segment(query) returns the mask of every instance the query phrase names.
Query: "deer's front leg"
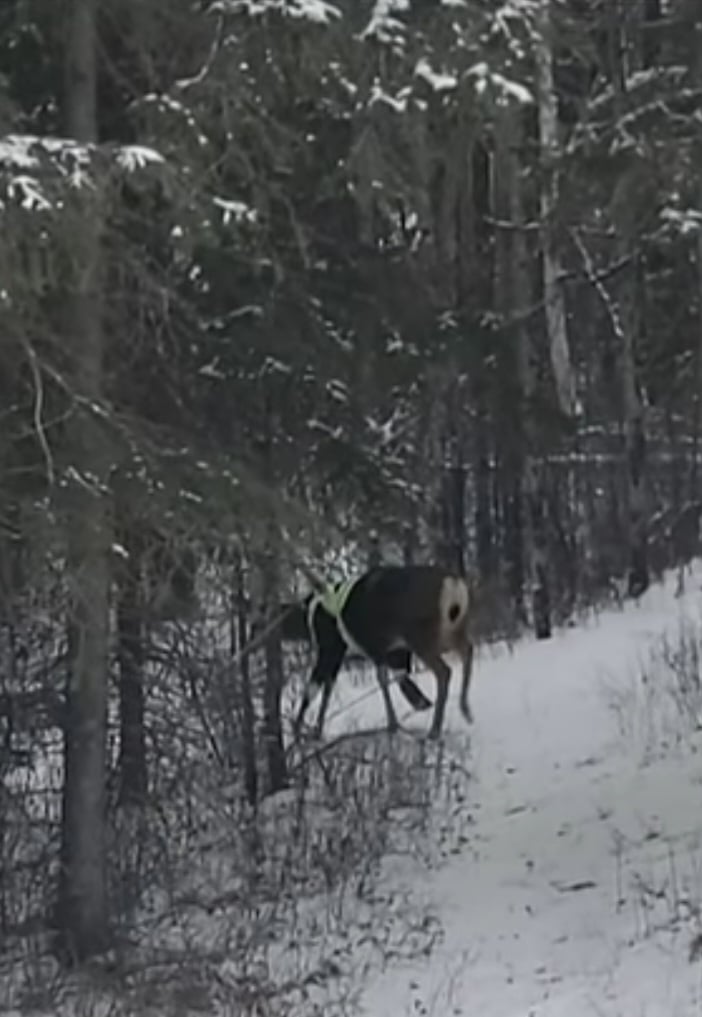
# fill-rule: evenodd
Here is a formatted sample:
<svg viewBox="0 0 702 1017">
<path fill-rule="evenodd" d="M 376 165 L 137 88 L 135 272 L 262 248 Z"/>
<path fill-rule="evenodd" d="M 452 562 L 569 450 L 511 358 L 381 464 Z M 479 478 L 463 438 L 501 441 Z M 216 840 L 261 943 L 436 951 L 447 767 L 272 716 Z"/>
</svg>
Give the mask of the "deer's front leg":
<svg viewBox="0 0 702 1017">
<path fill-rule="evenodd" d="M 383 663 L 377 666 L 377 675 L 386 712 L 387 724 L 387 728 L 388 732 L 393 733 L 397 732 L 400 726 L 394 708 L 389 687 L 387 668 Z"/>
<path fill-rule="evenodd" d="M 322 698 L 315 728 L 316 735 L 321 735 L 331 693 L 346 652 L 346 646 L 339 634 L 334 620 L 321 611 L 317 611 L 314 620 L 313 634 L 317 650 L 317 657 L 304 691 L 301 705 L 294 726 L 295 737 L 299 734 L 306 711 L 317 690 L 322 688 Z"/>
</svg>

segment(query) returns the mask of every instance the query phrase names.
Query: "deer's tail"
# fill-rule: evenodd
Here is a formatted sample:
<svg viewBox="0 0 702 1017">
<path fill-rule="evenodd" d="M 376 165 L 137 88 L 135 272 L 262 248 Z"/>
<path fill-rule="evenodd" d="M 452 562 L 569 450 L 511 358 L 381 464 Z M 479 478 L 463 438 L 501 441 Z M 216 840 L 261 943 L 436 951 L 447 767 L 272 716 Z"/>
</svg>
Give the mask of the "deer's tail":
<svg viewBox="0 0 702 1017">
<path fill-rule="evenodd" d="M 438 609 L 439 616 L 438 639 L 440 653 L 452 647 L 456 636 L 465 626 L 469 609 L 469 593 L 467 583 L 461 578 L 447 576 L 443 581 L 441 588 Z"/>
</svg>

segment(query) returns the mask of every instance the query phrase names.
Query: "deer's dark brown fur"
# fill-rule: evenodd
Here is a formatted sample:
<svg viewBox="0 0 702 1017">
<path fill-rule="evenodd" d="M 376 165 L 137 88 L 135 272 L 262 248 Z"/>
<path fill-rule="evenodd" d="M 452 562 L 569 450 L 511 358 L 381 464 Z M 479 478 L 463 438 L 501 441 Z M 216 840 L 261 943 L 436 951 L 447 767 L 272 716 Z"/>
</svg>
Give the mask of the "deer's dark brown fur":
<svg viewBox="0 0 702 1017">
<path fill-rule="evenodd" d="M 321 734 L 331 692 L 347 652 L 356 649 L 377 664 L 389 730 L 395 730 L 398 725 L 383 667 L 401 672 L 399 687 L 414 709 L 428 709 L 431 704 L 409 676 L 412 655 L 416 656 L 436 677 L 437 693 L 430 737 L 438 738 L 442 728 L 451 670 L 443 659 L 444 654 L 455 652 L 462 661 L 460 708 L 467 722 L 472 720 L 468 697 L 472 669 L 473 645 L 470 636 L 470 622 L 473 606 L 470 588 L 464 579 L 437 566 L 378 566 L 363 574 L 354 585 L 338 617 L 328 610 L 318 595 L 309 596 L 304 604 L 311 636 L 317 655 L 295 723 L 295 729 L 299 731 L 313 694 L 321 687 L 322 699 L 316 726 L 317 733 Z"/>
</svg>

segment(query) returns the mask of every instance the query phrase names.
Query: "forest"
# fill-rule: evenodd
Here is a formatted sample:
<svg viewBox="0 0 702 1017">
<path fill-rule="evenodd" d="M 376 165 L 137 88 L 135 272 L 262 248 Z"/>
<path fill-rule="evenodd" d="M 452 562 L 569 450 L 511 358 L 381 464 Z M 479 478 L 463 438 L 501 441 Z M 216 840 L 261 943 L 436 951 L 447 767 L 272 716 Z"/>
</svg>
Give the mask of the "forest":
<svg viewBox="0 0 702 1017">
<path fill-rule="evenodd" d="M 310 656 L 284 638 L 283 611 L 317 583 L 343 578 L 371 562 L 433 562 L 476 577 L 481 640 L 513 639 L 528 630 L 542 640 L 599 604 L 640 597 L 658 576 L 699 553 L 702 336 L 702 8 L 697 0 L 48 0 L 1 0 L 0 19 L 0 985 L 52 1010 L 51 979 L 108 955 L 131 994 L 123 1012 L 146 1013 L 143 994 L 188 970 L 191 991 L 216 984 L 237 1015 L 293 1014 L 300 986 L 322 984 L 342 963 L 321 953 L 285 982 L 260 957 L 308 891 L 338 902 L 339 885 L 363 897 L 388 843 L 387 814 L 393 796 L 432 798 L 427 746 L 410 749 L 421 780 L 393 753 L 290 755 L 288 719 Z M 215 841 L 227 860 L 226 890 L 210 888 L 209 909 L 226 894 L 235 914 L 224 946 L 163 930 L 192 906 L 188 877 Z M 305 798 L 320 783 L 326 823 Z M 445 794 L 461 794 L 450 772 Z"/>
</svg>

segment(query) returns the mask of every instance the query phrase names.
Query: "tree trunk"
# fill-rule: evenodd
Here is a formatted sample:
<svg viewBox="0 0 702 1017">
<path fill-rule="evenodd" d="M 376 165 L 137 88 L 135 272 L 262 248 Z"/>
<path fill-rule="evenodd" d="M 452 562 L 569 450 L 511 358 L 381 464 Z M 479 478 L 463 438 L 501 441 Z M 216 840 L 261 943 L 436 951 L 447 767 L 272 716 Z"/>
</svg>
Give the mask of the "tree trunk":
<svg viewBox="0 0 702 1017">
<path fill-rule="evenodd" d="M 119 800 L 121 805 L 143 803 L 148 789 L 148 781 L 144 722 L 145 704 L 143 682 L 145 647 L 144 607 L 141 589 L 142 546 L 138 536 L 131 527 L 124 535 L 123 544 L 129 556 L 119 571 L 117 613 L 120 713 Z"/>
<path fill-rule="evenodd" d="M 478 385 L 479 390 L 476 394 L 476 415 L 474 433 L 475 507 L 476 554 L 478 570 L 481 582 L 487 585 L 494 579 L 495 569 L 493 546 L 493 523 L 491 507 L 491 488 L 492 472 L 489 456 L 489 431 L 485 401 L 481 390 L 482 386 Z"/>
<path fill-rule="evenodd" d="M 250 675 L 251 658 L 248 653 L 240 658 L 240 686 L 239 693 L 241 704 L 241 744 L 245 791 L 248 803 L 255 808 L 258 798 L 258 776 L 256 760 L 256 725 Z M 231 651 L 242 654 L 248 640 L 249 632 L 243 562 L 241 556 L 237 556 L 235 564 L 234 611 L 236 621 L 236 639 Z"/>
<path fill-rule="evenodd" d="M 639 312 L 639 261 L 636 240 L 636 222 L 642 194 L 646 193 L 646 171 L 633 152 L 630 165 L 623 172 L 613 195 L 612 208 L 617 238 L 616 256 L 625 266 L 619 274 L 618 303 L 618 323 L 616 313 L 613 322 L 615 332 L 619 329 L 622 397 L 627 484 L 628 589 L 630 596 L 639 596 L 649 586 L 646 497 L 646 432 L 644 406 L 639 391 L 636 363 L 636 350 L 641 324 Z M 616 110 L 620 118 L 626 111 L 626 60 L 637 62 L 624 36 L 622 7 L 614 4 L 609 25 Z"/>
<path fill-rule="evenodd" d="M 509 589 L 516 617 L 520 622 L 524 622 L 524 559 L 522 497 L 523 467 L 523 446 L 520 379 L 516 370 L 514 328 L 510 322 L 514 307 L 512 268 L 512 239 L 509 221 L 510 215 L 509 192 L 512 185 L 511 146 L 512 109 L 507 105 L 500 110 L 495 122 L 495 149 L 492 162 L 491 185 L 492 214 L 497 222 L 494 250 L 493 304 L 505 330 L 500 367 L 500 390 L 502 426 L 499 436 L 503 521 L 503 540 Z"/>
<path fill-rule="evenodd" d="M 284 681 L 284 672 L 281 633 L 280 626 L 276 626 L 267 639 L 265 645 L 265 668 L 263 733 L 267 763 L 269 791 L 276 792 L 288 786 L 289 781 L 283 737 L 281 710 L 281 700 Z M 265 624 L 269 624 L 279 613 L 279 587 L 277 563 L 274 551 L 269 547 L 264 568 L 264 590 L 266 609 Z"/>
<path fill-rule="evenodd" d="M 83 211 L 70 240 L 76 279 L 67 297 L 67 324 L 66 349 L 71 361 L 73 386 L 81 398 L 66 427 L 72 469 L 67 478 L 67 571 L 69 586 L 67 705 L 65 731 L 65 767 L 62 809 L 62 851 L 59 887 L 60 950 L 67 961 L 79 961 L 106 948 L 108 940 L 108 908 L 106 884 L 105 813 L 106 707 L 108 664 L 109 531 L 105 486 L 109 463 L 103 426 L 90 407 L 101 402 L 103 374 L 103 344 L 99 272 L 100 236 L 99 186 L 94 191 L 86 187 L 82 193 Z M 68 133 L 82 142 L 97 141 L 95 41 L 96 0 L 73 0 L 68 6 L 66 30 L 66 124 Z"/>
<path fill-rule="evenodd" d="M 537 79 L 540 145 L 542 169 L 541 206 L 543 265 L 543 284 L 547 334 L 558 403 L 563 413 L 570 418 L 576 411 L 576 392 L 575 377 L 571 363 L 566 322 L 565 303 L 561 280 L 562 270 L 554 218 L 556 213 L 559 195 L 559 178 L 558 163 L 560 152 L 558 133 L 557 100 L 553 75 L 551 0 L 540 0 L 536 44 Z"/>
<path fill-rule="evenodd" d="M 694 397 L 694 414 L 692 460 L 690 475 L 690 498 L 695 501 L 699 496 L 699 473 L 698 460 L 702 419 L 702 228 L 697 229 L 696 257 L 698 304 L 698 334 L 696 352 L 696 383 Z M 695 51 L 697 55 L 696 68 L 697 87 L 702 87 L 702 13 L 699 13 L 694 23 Z M 695 142 L 695 164 L 699 166 L 702 155 L 702 123 L 698 117 L 696 121 L 697 130 Z M 698 200 L 702 208 L 702 178 L 698 184 Z"/>
</svg>

